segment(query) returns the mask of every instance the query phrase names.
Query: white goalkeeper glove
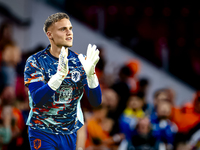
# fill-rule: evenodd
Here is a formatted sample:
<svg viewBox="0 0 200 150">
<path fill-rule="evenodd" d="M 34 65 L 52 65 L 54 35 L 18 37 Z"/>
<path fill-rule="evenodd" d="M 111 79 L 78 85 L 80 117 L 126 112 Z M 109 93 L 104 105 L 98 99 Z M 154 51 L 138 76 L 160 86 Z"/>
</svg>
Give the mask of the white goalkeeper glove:
<svg viewBox="0 0 200 150">
<path fill-rule="evenodd" d="M 48 83 L 49 87 L 54 90 L 54 91 L 58 89 L 62 82 L 65 78 L 68 73 L 68 63 L 67 54 L 65 50 L 65 47 L 63 47 L 62 46 L 61 51 L 59 55 L 59 60 L 56 74 L 52 76 Z"/>
<path fill-rule="evenodd" d="M 80 54 L 78 57 L 81 63 L 82 64 L 87 76 L 88 87 L 91 88 L 96 88 L 99 84 L 98 79 L 95 73 L 95 67 L 100 58 L 99 55 L 99 51 L 96 46 L 97 45 L 93 45 L 89 44 L 87 49 L 87 53 L 86 58 L 82 55 L 84 54 Z"/>
</svg>

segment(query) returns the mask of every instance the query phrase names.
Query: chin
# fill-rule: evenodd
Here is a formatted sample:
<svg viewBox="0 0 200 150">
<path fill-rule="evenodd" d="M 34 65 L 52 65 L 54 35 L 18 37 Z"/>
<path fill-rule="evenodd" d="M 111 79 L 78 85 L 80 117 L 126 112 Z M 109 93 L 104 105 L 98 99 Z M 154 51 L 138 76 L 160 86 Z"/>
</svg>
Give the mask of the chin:
<svg viewBox="0 0 200 150">
<path fill-rule="evenodd" d="M 73 44 L 63 44 L 64 47 L 72 47 Z"/>
</svg>

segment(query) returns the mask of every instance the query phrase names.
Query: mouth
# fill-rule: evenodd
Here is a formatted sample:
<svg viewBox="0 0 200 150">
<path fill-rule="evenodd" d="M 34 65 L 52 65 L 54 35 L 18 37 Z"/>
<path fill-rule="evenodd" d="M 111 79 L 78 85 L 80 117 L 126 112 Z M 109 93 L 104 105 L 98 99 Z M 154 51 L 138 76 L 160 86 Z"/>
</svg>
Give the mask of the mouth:
<svg viewBox="0 0 200 150">
<path fill-rule="evenodd" d="M 72 37 L 70 37 L 66 38 L 67 41 L 71 41 L 72 39 Z"/>
</svg>

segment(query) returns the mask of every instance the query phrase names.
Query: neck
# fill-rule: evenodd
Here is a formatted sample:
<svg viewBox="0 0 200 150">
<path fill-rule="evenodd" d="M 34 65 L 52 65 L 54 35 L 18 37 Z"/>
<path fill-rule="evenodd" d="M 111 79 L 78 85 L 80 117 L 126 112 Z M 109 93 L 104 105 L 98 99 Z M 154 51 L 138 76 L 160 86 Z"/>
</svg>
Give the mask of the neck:
<svg viewBox="0 0 200 150">
<path fill-rule="evenodd" d="M 62 47 L 59 47 L 53 44 L 51 44 L 51 47 L 49 51 L 50 51 L 51 55 L 52 55 L 57 58 L 59 58 L 59 55 Z M 68 47 L 65 47 L 65 49 L 68 57 Z"/>
</svg>

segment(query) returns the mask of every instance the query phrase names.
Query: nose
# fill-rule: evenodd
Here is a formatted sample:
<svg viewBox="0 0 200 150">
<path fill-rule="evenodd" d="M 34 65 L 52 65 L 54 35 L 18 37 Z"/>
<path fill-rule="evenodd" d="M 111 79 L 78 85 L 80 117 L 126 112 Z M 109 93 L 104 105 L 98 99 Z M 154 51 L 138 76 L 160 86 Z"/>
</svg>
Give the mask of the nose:
<svg viewBox="0 0 200 150">
<path fill-rule="evenodd" d="M 66 34 L 69 35 L 73 34 L 72 30 L 67 30 Z"/>
</svg>

